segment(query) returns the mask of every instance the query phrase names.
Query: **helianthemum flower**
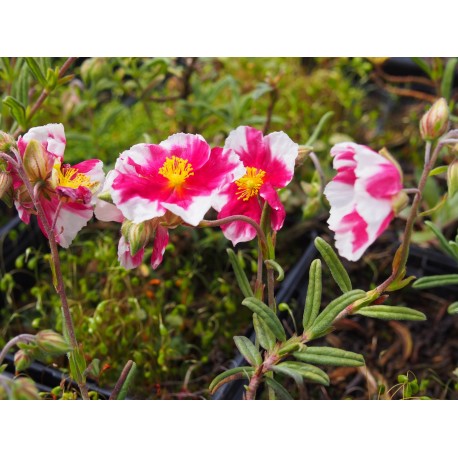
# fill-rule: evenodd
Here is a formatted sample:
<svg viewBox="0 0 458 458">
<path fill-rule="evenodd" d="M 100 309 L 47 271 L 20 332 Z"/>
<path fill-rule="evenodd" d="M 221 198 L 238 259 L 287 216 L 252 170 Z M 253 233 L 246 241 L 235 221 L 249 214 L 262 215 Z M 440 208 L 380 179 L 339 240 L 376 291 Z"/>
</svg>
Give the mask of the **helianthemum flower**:
<svg viewBox="0 0 458 458">
<path fill-rule="evenodd" d="M 66 142 L 63 124 L 49 124 L 45 126 L 32 128 L 22 137 L 17 142 L 18 149 L 23 161 L 26 174 L 37 192 L 37 196 L 43 208 L 50 226 L 54 224 L 56 241 L 63 247 L 67 248 L 71 243 L 81 228 L 85 226 L 93 214 L 93 206 L 95 202 L 95 197 L 103 185 L 104 175 L 102 162 L 94 159 L 84 161 L 75 165 L 63 164 L 63 158 Z M 29 223 L 31 214 L 35 212 L 29 195 L 22 181 L 17 174 L 13 174 L 15 204 L 21 218 L 24 222 Z M 43 226 L 39 220 L 40 228 L 45 233 Z"/>
<path fill-rule="evenodd" d="M 118 256 L 122 265 L 127 268 L 133 268 L 141 263 L 146 243 L 154 242 L 151 264 L 154 269 L 160 264 L 169 238 L 168 229 L 173 228 L 182 223 L 196 226 L 212 206 L 222 187 L 243 175 L 244 169 L 237 155 L 230 151 L 225 151 L 221 148 L 211 148 L 200 135 L 178 133 L 157 145 L 151 144 L 139 144 L 122 153 L 116 163 L 115 169 L 107 179 L 106 189 L 112 197 L 117 210 L 102 203 L 96 206 L 96 215 L 99 219 L 123 221 L 122 236 L 119 243 Z"/>
<path fill-rule="evenodd" d="M 217 205 L 219 211 L 218 218 L 223 218 L 235 215 L 242 215 L 247 216 L 259 223 L 265 201 L 269 205 L 272 229 L 277 231 L 282 227 L 285 217 L 285 211 L 278 195 L 277 190 L 286 186 L 293 177 L 295 161 L 298 153 L 298 146 L 284 132 L 274 132 L 264 137 L 262 132 L 251 127 L 241 126 L 230 133 L 225 143 L 224 150 L 236 152 L 246 168 L 246 172 L 244 176 L 228 185 L 220 195 L 220 199 Z M 256 232 L 252 226 L 242 221 L 236 221 L 221 227 L 225 236 L 235 244 L 255 238 Z"/>
<path fill-rule="evenodd" d="M 369 246 L 376 240 L 387 227 L 399 209 L 405 204 L 407 198 L 402 189 L 402 175 L 398 166 L 385 157 L 365 146 L 349 142 L 336 144 L 331 150 L 331 154 L 334 158 L 333 165 L 338 173 L 326 187 L 324 193 L 331 205 L 330 216 L 328 220 L 329 228 L 335 232 L 335 244 L 339 254 L 349 260 L 354 261 L 358 260 Z"/>
</svg>

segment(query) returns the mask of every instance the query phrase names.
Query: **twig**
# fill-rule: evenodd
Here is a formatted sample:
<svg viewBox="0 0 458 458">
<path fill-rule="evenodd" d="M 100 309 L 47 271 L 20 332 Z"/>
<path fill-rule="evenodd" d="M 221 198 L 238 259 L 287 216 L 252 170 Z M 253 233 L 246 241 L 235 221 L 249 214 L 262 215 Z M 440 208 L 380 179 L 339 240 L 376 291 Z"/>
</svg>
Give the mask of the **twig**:
<svg viewBox="0 0 458 458">
<path fill-rule="evenodd" d="M 116 400 L 131 370 L 133 365 L 133 361 L 129 360 L 124 367 L 120 376 L 109 398 L 109 400 Z"/>
<path fill-rule="evenodd" d="M 12 347 L 19 343 L 30 343 L 34 341 L 36 337 L 34 335 L 28 334 L 20 334 L 12 339 L 8 342 L 0 353 L 0 365 L 1 365 L 5 357 L 9 351 Z"/>
<path fill-rule="evenodd" d="M 32 107 L 26 119 L 27 122 L 31 120 L 38 109 L 39 109 L 50 93 L 45 87 L 39 97 L 35 103 Z M 69 57 L 66 61 L 61 68 L 58 75 L 58 79 L 62 78 L 65 74 L 69 68 L 77 58 L 75 57 Z M 14 137 L 16 137 L 24 130 L 20 125 L 13 134 Z"/>
</svg>

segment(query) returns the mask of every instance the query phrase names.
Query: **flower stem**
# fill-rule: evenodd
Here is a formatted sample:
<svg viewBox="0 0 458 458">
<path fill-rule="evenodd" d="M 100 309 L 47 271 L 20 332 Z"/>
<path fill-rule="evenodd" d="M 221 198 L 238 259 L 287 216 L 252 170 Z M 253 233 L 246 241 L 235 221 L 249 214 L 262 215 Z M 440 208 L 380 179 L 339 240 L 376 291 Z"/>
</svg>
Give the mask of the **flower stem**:
<svg viewBox="0 0 458 458">
<path fill-rule="evenodd" d="M 430 172 L 435 164 L 442 147 L 447 143 L 447 138 L 438 142 L 429 161 L 425 164 L 411 208 L 406 224 L 404 232 L 403 240 L 395 256 L 395 261 L 393 265 L 393 270 L 390 276 L 381 284 L 376 289 L 380 295 L 401 275 L 406 265 L 409 253 L 409 249 L 414 225 L 422 199 L 423 192 Z M 429 156 L 428 152 L 431 148 L 431 143 L 427 141 L 425 149 L 425 157 Z"/>
<path fill-rule="evenodd" d="M 12 347 L 19 343 L 30 343 L 34 341 L 35 340 L 35 336 L 30 334 L 21 334 L 8 341 L 7 343 L 3 349 L 0 353 L 0 365 L 1 365 L 5 357 L 9 351 Z"/>
<path fill-rule="evenodd" d="M 78 352 L 79 348 L 75 333 L 73 322 L 66 294 L 64 281 L 61 268 L 57 243 L 55 237 L 55 233 L 54 229 L 49 222 L 39 199 L 35 194 L 34 189 L 24 169 L 20 154 L 14 150 L 19 163 L 17 168 L 17 172 L 27 189 L 37 212 L 37 217 L 41 224 L 48 239 L 51 252 L 51 257 L 55 275 L 55 288 L 61 300 L 62 310 L 65 326 L 72 349 Z M 83 399 L 89 399 L 87 387 L 83 377 L 78 380 L 76 380 L 81 392 Z"/>
</svg>

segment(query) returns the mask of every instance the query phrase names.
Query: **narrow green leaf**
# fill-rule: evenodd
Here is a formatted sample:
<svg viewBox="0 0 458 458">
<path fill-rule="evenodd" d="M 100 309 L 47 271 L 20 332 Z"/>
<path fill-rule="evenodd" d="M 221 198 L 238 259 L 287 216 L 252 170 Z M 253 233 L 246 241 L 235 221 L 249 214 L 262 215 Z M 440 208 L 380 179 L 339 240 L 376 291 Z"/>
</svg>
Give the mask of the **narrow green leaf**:
<svg viewBox="0 0 458 458">
<path fill-rule="evenodd" d="M 35 58 L 31 57 L 26 57 L 25 59 L 28 66 L 33 75 L 40 84 L 44 87 L 46 86 L 47 82 L 45 76 L 42 71 L 38 63 Z"/>
<path fill-rule="evenodd" d="M 322 335 L 323 332 L 331 326 L 335 318 L 348 306 L 354 302 L 366 296 L 365 292 L 361 290 L 353 290 L 345 293 L 328 304 L 327 306 L 316 319 L 311 327 L 307 330 L 307 334 L 310 339 L 315 338 Z"/>
<path fill-rule="evenodd" d="M 132 362 L 132 365 L 127 376 L 121 389 L 116 399 L 119 400 L 124 400 L 127 396 L 128 391 L 131 385 L 135 375 L 137 366 L 136 366 L 135 362 Z"/>
<path fill-rule="evenodd" d="M 213 394 L 220 386 L 233 380 L 241 378 L 245 378 L 249 379 L 254 373 L 254 369 L 249 366 L 242 366 L 240 367 L 232 368 L 220 374 L 214 378 L 209 387 L 211 394 Z"/>
<path fill-rule="evenodd" d="M 447 275 L 442 275 L 426 276 L 419 279 L 414 282 L 412 286 L 415 288 L 420 289 L 431 288 L 458 284 L 458 274 L 445 274 Z"/>
<path fill-rule="evenodd" d="M 293 400 L 293 399 L 289 392 L 278 382 L 273 378 L 267 377 L 264 380 L 268 387 L 270 387 L 274 392 L 277 396 L 279 400 Z"/>
<path fill-rule="evenodd" d="M 20 126 L 25 126 L 26 122 L 26 116 L 24 107 L 18 100 L 11 96 L 8 96 L 3 99 L 3 104 L 9 107 L 12 117 L 17 121 Z"/>
<path fill-rule="evenodd" d="M 439 228 L 430 221 L 425 221 L 425 223 L 433 232 L 437 238 L 443 250 L 451 256 L 455 258 L 457 257 L 454 252 L 454 251 L 450 246 L 448 242 L 442 233 Z"/>
<path fill-rule="evenodd" d="M 338 285 L 342 292 L 347 292 L 351 290 L 352 286 L 351 281 L 348 274 L 339 259 L 337 255 L 330 245 L 320 237 L 315 238 L 315 246 L 320 253 L 323 259 L 329 268 L 334 279 Z"/>
<path fill-rule="evenodd" d="M 236 278 L 238 284 L 242 292 L 245 297 L 253 297 L 254 295 L 252 290 L 248 279 L 241 265 L 238 257 L 233 250 L 229 248 L 226 250 L 228 254 L 230 262 L 234 271 Z"/>
<path fill-rule="evenodd" d="M 265 261 L 267 268 L 270 268 L 276 271 L 278 275 L 277 277 L 277 281 L 282 281 L 284 278 L 284 271 L 282 267 L 275 261 L 271 259 Z"/>
<path fill-rule="evenodd" d="M 322 268 L 320 259 L 315 259 L 310 266 L 309 275 L 309 280 L 303 316 L 303 326 L 304 330 L 308 329 L 313 323 L 318 315 L 321 303 L 322 291 Z"/>
<path fill-rule="evenodd" d="M 386 289 L 386 291 L 390 292 L 395 291 L 402 289 L 408 285 L 417 278 L 414 276 L 410 276 L 406 278 L 404 278 L 401 280 L 397 280 L 390 284 Z"/>
<path fill-rule="evenodd" d="M 458 314 L 458 302 L 454 302 L 449 306 L 447 310 L 449 314 Z"/>
<path fill-rule="evenodd" d="M 287 361 L 271 367 L 273 371 L 279 373 L 289 376 L 294 379 L 296 383 L 300 383 L 302 378 L 308 381 L 318 383 L 327 386 L 329 385 L 329 378 L 327 374 L 323 371 L 317 367 L 312 365 L 300 362 L 294 361 Z"/>
<path fill-rule="evenodd" d="M 286 341 L 286 335 L 282 325 L 280 321 L 276 315 L 268 306 L 258 299 L 254 297 L 248 297 L 242 301 L 242 305 L 246 306 L 253 312 L 259 315 L 275 336 L 278 340 L 282 341 Z"/>
<path fill-rule="evenodd" d="M 296 351 L 299 350 L 302 345 L 304 345 L 297 341 L 293 341 L 291 342 L 287 342 L 280 347 L 278 351 L 279 356 L 283 356 Z"/>
<path fill-rule="evenodd" d="M 324 365 L 354 367 L 365 365 L 364 357 L 361 355 L 353 352 L 331 347 L 306 347 L 305 349 L 299 352 L 295 352 L 292 356 L 301 361 L 307 363 Z"/>
<path fill-rule="evenodd" d="M 253 314 L 253 323 L 257 339 L 258 339 L 259 343 L 264 349 L 268 350 L 272 350 L 276 344 L 276 340 L 275 336 L 269 328 L 261 318 L 257 314 Z"/>
<path fill-rule="evenodd" d="M 455 68 L 458 62 L 458 60 L 455 56 L 455 58 L 450 58 L 447 62 L 444 72 L 441 84 L 441 95 L 448 101 L 450 101 L 455 71 Z"/>
<path fill-rule="evenodd" d="M 329 111 L 323 115 L 317 125 L 309 139 L 307 140 L 306 145 L 307 146 L 313 146 L 313 145 L 316 141 L 320 135 L 321 131 L 328 120 L 329 119 L 334 115 L 334 111 Z"/>
<path fill-rule="evenodd" d="M 262 358 L 259 352 L 251 341 L 251 340 L 246 337 L 242 336 L 234 336 L 234 341 L 239 351 L 250 364 L 255 367 L 262 365 Z"/>
<path fill-rule="evenodd" d="M 426 316 L 421 312 L 417 310 L 406 307 L 395 306 L 379 305 L 375 305 L 362 308 L 356 313 L 367 317 L 385 320 L 403 320 L 422 321 L 426 320 Z"/>
<path fill-rule="evenodd" d="M 448 169 L 448 166 L 439 166 L 430 171 L 429 175 L 430 177 L 438 175 L 444 173 L 446 173 Z"/>
<path fill-rule="evenodd" d="M 418 65 L 430 78 L 432 75 L 432 71 L 429 65 L 424 59 L 417 57 L 411 57 L 412 61 Z"/>
</svg>

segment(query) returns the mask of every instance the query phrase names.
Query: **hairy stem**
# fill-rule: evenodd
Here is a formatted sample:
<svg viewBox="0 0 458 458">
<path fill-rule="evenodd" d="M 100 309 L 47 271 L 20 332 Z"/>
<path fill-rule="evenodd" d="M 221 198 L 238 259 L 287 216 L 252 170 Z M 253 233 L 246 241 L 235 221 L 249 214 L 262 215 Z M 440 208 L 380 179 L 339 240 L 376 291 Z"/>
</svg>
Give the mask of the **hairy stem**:
<svg viewBox="0 0 458 458">
<path fill-rule="evenodd" d="M 0 353 L 0 365 L 1 365 L 5 357 L 11 348 L 18 344 L 19 343 L 30 343 L 34 341 L 35 341 L 35 336 L 30 334 L 21 334 L 8 341 L 7 343 Z"/>
<path fill-rule="evenodd" d="M 133 365 L 133 361 L 129 360 L 124 367 L 120 376 L 109 398 L 109 400 L 116 400 L 121 390 L 124 385 Z"/>
<path fill-rule="evenodd" d="M 65 289 L 65 286 L 60 263 L 59 253 L 54 230 L 49 221 L 39 199 L 35 194 L 35 190 L 24 169 L 20 155 L 17 151 L 13 151 L 20 162 L 16 170 L 24 184 L 31 198 L 37 213 L 39 219 L 48 239 L 51 252 L 51 256 L 56 280 L 55 288 L 60 298 L 61 302 L 65 326 L 73 352 L 79 349 L 76 337 L 73 323 Z M 81 380 L 77 380 L 83 399 L 89 399 L 86 383 L 82 378 Z"/>
</svg>

